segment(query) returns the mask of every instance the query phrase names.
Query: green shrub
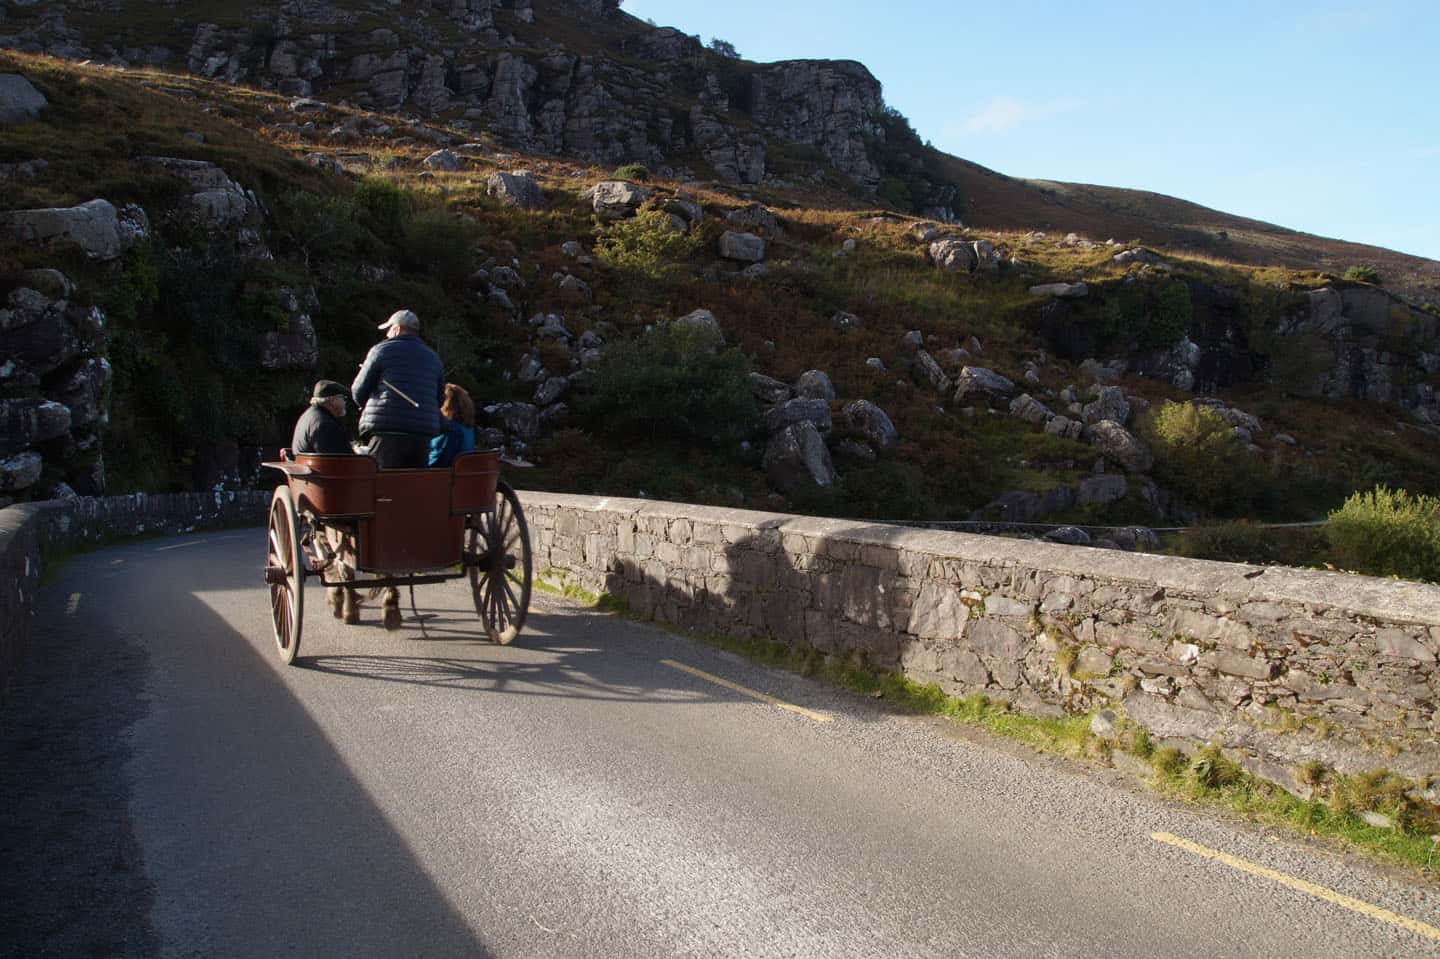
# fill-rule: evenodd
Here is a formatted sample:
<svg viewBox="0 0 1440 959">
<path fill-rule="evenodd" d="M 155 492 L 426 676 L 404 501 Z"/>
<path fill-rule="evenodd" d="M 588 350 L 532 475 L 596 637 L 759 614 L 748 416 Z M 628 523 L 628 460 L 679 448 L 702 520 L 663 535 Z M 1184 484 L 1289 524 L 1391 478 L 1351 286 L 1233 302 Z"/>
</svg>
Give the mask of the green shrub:
<svg viewBox="0 0 1440 959">
<path fill-rule="evenodd" d="M 374 234 L 387 242 L 394 243 L 400 241 L 403 235 L 404 224 L 409 212 L 406 192 L 397 184 L 377 178 L 367 178 L 358 185 L 354 194 L 354 203 L 361 215 L 361 219 Z"/>
<path fill-rule="evenodd" d="M 1343 568 L 1369 574 L 1440 582 L 1440 499 L 1380 486 L 1369 492 L 1356 493 L 1328 517 L 1324 531 L 1333 551 L 1334 562 Z"/>
<path fill-rule="evenodd" d="M 692 255 L 699 248 L 700 238 L 674 228 L 670 215 L 660 209 L 643 210 L 635 217 L 614 222 L 603 229 L 595 246 L 595 256 L 603 263 L 615 268 L 638 273 L 650 278 L 658 278 L 674 269 L 677 264 Z"/>
<path fill-rule="evenodd" d="M 1374 267 L 1357 265 L 1349 267 L 1343 274 L 1343 279 L 1350 282 L 1360 282 L 1377 285 L 1381 284 L 1381 277 L 1378 271 Z"/>
<path fill-rule="evenodd" d="M 1230 426 L 1214 409 L 1193 403 L 1168 402 L 1141 426 L 1155 453 L 1155 474 L 1166 487 L 1180 494 L 1188 504 L 1211 515 L 1237 515 L 1245 513 L 1257 493 L 1258 467 Z"/>
<path fill-rule="evenodd" d="M 695 441 L 718 447 L 736 443 L 755 431 L 759 412 L 748 381 L 749 363 L 737 349 L 716 349 L 713 337 L 704 330 L 666 325 L 640 338 L 612 344 L 597 369 L 595 394 L 581 407 L 594 431 L 615 437 L 643 440 Z"/>
<path fill-rule="evenodd" d="M 438 279 L 447 291 L 454 291 L 461 286 L 473 267 L 472 249 L 477 237 L 478 229 L 474 221 L 441 209 L 421 212 L 405 222 L 403 231 L 404 241 L 403 252 L 405 265 L 427 272 Z"/>
<path fill-rule="evenodd" d="M 1141 332 L 1140 344 L 1143 348 L 1154 349 L 1170 347 L 1186 334 L 1193 315 L 1193 309 L 1189 287 L 1182 281 L 1176 280 L 1163 287 L 1159 294 L 1149 322 Z"/>
<path fill-rule="evenodd" d="M 614 171 L 614 175 L 617 179 L 638 182 L 647 182 L 650 178 L 651 174 L 647 167 L 638 163 L 631 163 L 619 167 Z"/>
</svg>

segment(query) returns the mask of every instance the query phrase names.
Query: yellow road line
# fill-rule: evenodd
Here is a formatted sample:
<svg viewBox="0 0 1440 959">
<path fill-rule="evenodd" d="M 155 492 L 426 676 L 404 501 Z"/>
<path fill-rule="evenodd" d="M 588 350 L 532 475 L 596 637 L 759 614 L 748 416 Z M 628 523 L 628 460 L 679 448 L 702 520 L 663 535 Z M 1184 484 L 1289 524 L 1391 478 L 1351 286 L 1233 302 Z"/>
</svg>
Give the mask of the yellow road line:
<svg viewBox="0 0 1440 959">
<path fill-rule="evenodd" d="M 804 716 L 818 722 L 829 722 L 833 719 L 829 714 L 807 709 L 787 702 L 727 680 L 686 664 L 662 658 L 661 663 L 752 698 Z"/>
<path fill-rule="evenodd" d="M 80 593 L 71 593 L 68 599 L 66 610 L 66 616 L 74 616 L 78 609 L 81 597 Z"/>
<path fill-rule="evenodd" d="M 1361 914 L 1378 921 L 1402 928 L 1433 940 L 1440 941 L 1440 929 L 1380 907 L 1342 894 L 1330 889 L 1247 861 L 1223 852 L 1206 847 L 1168 833 L 1157 832 L 1150 835 L 1152 839 L 1216 861 L 1241 871 L 1268 879 L 1288 887 Z"/>
</svg>

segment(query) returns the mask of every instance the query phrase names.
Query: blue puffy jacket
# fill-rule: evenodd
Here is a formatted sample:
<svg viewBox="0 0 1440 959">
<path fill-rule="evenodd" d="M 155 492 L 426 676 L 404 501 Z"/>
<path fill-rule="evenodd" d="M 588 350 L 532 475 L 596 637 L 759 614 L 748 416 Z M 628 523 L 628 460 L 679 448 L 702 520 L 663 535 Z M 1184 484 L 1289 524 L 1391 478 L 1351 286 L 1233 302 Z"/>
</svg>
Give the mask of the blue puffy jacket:
<svg viewBox="0 0 1440 959">
<path fill-rule="evenodd" d="M 437 354 L 416 335 L 401 335 L 382 341 L 370 350 L 352 385 L 351 391 L 355 403 L 362 411 L 359 430 L 362 436 L 372 433 L 404 433 L 433 436 L 440 432 L 440 405 L 443 399 L 444 381 L 443 365 Z"/>
</svg>

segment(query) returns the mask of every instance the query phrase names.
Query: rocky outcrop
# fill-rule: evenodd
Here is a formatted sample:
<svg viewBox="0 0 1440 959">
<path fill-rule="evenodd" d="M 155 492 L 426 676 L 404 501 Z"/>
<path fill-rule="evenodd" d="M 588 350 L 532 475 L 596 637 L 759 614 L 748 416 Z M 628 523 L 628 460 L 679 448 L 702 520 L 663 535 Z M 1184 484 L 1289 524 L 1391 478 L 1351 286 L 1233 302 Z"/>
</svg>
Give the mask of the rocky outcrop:
<svg viewBox="0 0 1440 959">
<path fill-rule="evenodd" d="M 487 194 L 505 205 L 522 209 L 533 210 L 544 209 L 545 200 L 542 190 L 532 174 L 527 171 L 515 171 L 511 173 L 492 173 L 486 180 Z"/>
<path fill-rule="evenodd" d="M 384 26 L 370 28 L 359 5 L 322 0 L 285 0 L 278 7 L 253 7 L 251 23 L 217 23 L 194 19 L 198 5 L 181 5 L 167 21 L 166 36 L 181 34 L 185 39 L 101 32 L 87 0 L 51 0 L 44 17 L 0 24 L 0 44 L 36 52 L 129 65 L 162 65 L 233 83 L 253 84 L 297 97 L 298 113 L 313 99 L 343 95 L 358 106 L 387 112 L 412 111 L 473 125 L 526 152 L 573 156 L 603 166 L 637 161 L 656 168 L 677 165 L 682 157 L 698 156 L 723 181 L 760 184 L 772 176 L 766 144 L 783 143 L 813 151 L 842 176 L 873 192 L 882 178 L 874 146 L 885 139 L 881 85 L 862 64 L 846 61 L 803 60 L 741 65 L 703 49 L 697 39 L 672 28 L 654 28 L 617 11 L 613 0 L 584 0 L 536 9 L 530 0 L 442 0 L 384 12 Z M 534 32 L 563 16 L 571 29 L 589 30 L 588 19 L 610 18 L 606 30 L 590 30 L 594 37 L 613 38 L 608 50 L 571 51 L 558 40 L 535 43 Z"/>
<path fill-rule="evenodd" d="M 838 478 L 828 449 L 814 423 L 808 420 L 802 420 L 786 426 L 770 439 L 763 458 L 763 466 L 770 481 L 776 488 L 786 492 L 792 492 L 806 485 L 829 487 Z"/>
<path fill-rule="evenodd" d="M 111 203 L 103 199 L 95 199 L 74 207 L 7 211 L 0 214 L 0 233 L 16 242 L 45 250 L 63 248 L 77 249 L 88 258 L 101 261 L 116 259 L 129 249 L 148 230 L 148 223 L 142 228 L 132 219 L 124 219 Z"/>
<path fill-rule="evenodd" d="M 0 74 L 0 126 L 17 125 L 36 118 L 48 105 L 46 98 L 23 76 L 16 74 Z"/>
</svg>

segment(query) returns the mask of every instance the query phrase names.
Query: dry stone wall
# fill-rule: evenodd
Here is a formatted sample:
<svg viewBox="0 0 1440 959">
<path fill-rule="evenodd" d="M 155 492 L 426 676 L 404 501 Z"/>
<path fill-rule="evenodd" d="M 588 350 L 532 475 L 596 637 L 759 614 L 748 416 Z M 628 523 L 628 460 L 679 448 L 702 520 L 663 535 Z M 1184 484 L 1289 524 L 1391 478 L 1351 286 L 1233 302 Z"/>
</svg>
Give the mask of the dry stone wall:
<svg viewBox="0 0 1440 959">
<path fill-rule="evenodd" d="M 1437 653 L 1440 648 L 1440 588 L 1340 574 L 1212 562 L 888 526 L 645 501 L 531 493 L 524 496 L 538 568 L 551 578 L 621 597 L 639 613 L 685 629 L 811 645 L 826 654 L 860 654 L 873 666 L 937 684 L 951 694 L 983 693 L 1026 712 L 1055 715 L 1116 706 L 1161 742 L 1187 748 L 1217 742 L 1252 772 L 1303 793 L 1297 768 L 1314 761 L 1347 773 L 1386 767 L 1422 781 L 1440 772 Z"/>
</svg>

